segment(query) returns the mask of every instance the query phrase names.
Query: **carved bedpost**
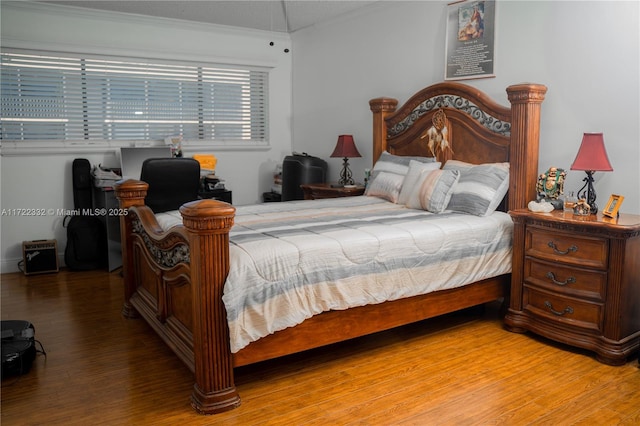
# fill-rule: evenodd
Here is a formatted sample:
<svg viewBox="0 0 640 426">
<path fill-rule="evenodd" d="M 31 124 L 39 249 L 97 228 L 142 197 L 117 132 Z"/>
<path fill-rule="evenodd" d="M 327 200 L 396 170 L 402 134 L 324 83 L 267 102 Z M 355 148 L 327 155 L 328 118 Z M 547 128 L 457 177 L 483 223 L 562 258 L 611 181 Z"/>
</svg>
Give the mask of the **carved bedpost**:
<svg viewBox="0 0 640 426">
<path fill-rule="evenodd" d="M 509 210 L 526 207 L 528 202 L 536 199 L 535 181 L 537 181 L 538 169 L 540 126 L 540 116 L 541 106 L 547 90 L 546 86 L 538 84 L 520 84 L 507 87 L 508 98 L 512 105 L 510 161 L 512 165 L 519 167 L 520 173 L 510 173 Z"/>
<path fill-rule="evenodd" d="M 184 204 L 180 209 L 185 227 L 189 232 L 193 317 L 193 333 L 195 382 L 190 404 L 200 413 L 211 414 L 227 411 L 240 405 L 240 399 L 234 383 L 233 368 L 233 360 L 229 344 L 229 333 L 226 312 L 222 299 L 225 281 L 229 271 L 229 231 L 233 224 L 235 208 L 229 204 L 213 200 L 201 200 Z"/>
<path fill-rule="evenodd" d="M 387 149 L 387 128 L 385 120 L 386 116 L 394 112 L 395 112 L 398 102 L 396 99 L 390 98 L 376 98 L 369 101 L 371 111 L 373 112 L 373 155 L 372 164 L 375 164 L 383 151 Z"/>
<path fill-rule="evenodd" d="M 124 286 L 124 302 L 122 312 L 123 316 L 130 318 L 136 318 L 138 314 L 134 307 L 129 302 L 136 289 L 134 278 L 132 251 L 132 239 L 127 237 L 132 232 L 132 218 L 128 215 L 120 215 L 120 229 L 122 245 L 123 278 Z M 126 209 L 136 206 L 143 206 L 148 187 L 147 183 L 136 180 L 118 181 L 115 186 L 115 191 L 121 209 Z"/>
</svg>

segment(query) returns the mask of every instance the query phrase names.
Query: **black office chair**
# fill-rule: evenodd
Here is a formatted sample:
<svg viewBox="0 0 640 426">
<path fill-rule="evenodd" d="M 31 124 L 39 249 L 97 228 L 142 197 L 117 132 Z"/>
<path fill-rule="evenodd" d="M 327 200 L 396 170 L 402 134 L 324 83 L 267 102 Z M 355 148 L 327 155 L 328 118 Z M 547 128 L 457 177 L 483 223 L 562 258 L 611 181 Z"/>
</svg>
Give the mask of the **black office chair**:
<svg viewBox="0 0 640 426">
<path fill-rule="evenodd" d="M 192 158 L 151 158 L 143 162 L 140 179 L 150 185 L 144 203 L 157 213 L 178 209 L 182 204 L 198 199 L 198 192 L 200 185 L 200 165 L 198 161 Z"/>
</svg>

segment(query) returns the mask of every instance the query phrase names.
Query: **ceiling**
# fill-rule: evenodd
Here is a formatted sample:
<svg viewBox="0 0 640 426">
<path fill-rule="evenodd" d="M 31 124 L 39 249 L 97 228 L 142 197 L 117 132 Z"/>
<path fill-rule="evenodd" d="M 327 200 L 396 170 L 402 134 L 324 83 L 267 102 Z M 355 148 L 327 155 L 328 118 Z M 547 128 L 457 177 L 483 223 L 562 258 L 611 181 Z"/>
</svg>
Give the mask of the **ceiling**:
<svg viewBox="0 0 640 426">
<path fill-rule="evenodd" d="M 290 33 L 337 17 L 341 15 L 375 2 L 362 0 L 349 1 L 305 0 L 237 0 L 233 1 L 213 0 L 188 0 L 176 1 L 154 0 L 120 1 L 84 0 L 61 1 L 54 0 L 41 2 L 142 15 L 241 27 L 270 31 Z"/>
</svg>

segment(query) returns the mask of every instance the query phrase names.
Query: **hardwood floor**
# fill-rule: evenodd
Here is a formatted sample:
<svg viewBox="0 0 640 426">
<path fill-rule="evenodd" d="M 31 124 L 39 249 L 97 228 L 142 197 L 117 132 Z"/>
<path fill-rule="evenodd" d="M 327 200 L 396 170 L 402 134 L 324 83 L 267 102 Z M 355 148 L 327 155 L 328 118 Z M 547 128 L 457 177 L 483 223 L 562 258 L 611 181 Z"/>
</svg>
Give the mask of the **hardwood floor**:
<svg viewBox="0 0 640 426">
<path fill-rule="evenodd" d="M 118 272 L 64 272 L 26 277 L 19 273 L 1 275 L 2 319 L 23 319 L 31 322 L 48 355 L 38 355 L 29 374 L 2 380 L 1 415 L 2 425 L 142 424 L 147 425 L 359 424 L 364 425 L 414 424 L 419 425 L 502 425 L 640 424 L 640 370 L 636 359 L 615 368 L 598 363 L 591 354 L 528 335 L 514 334 L 503 330 L 496 305 L 489 305 L 484 313 L 476 311 L 458 313 L 293 356 L 238 369 L 236 382 L 243 404 L 236 410 L 213 416 L 198 416 L 188 404 L 194 377 L 142 320 L 125 320 L 120 314 L 122 303 L 122 283 Z"/>
</svg>

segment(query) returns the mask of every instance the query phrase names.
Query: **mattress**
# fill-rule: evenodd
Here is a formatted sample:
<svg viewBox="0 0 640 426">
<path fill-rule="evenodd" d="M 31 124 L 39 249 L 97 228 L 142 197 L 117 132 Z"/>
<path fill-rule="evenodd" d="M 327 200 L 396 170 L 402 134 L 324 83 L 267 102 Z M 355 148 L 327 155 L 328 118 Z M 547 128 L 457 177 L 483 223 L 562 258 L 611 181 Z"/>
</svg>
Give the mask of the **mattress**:
<svg viewBox="0 0 640 426">
<path fill-rule="evenodd" d="M 270 203 L 236 207 L 235 223 L 230 232 L 230 271 L 225 284 L 223 299 L 226 308 L 230 334 L 231 351 L 235 353 L 253 341 L 282 329 L 296 325 L 316 314 L 330 310 L 341 310 L 363 305 L 383 302 L 453 288 L 511 272 L 512 222 L 508 214 L 499 211 L 485 217 L 449 212 L 436 214 L 395 204 L 375 197 L 361 196 L 341 198 Z M 158 221 L 164 229 L 182 223 L 178 212 L 169 212 L 157 215 Z"/>
</svg>

